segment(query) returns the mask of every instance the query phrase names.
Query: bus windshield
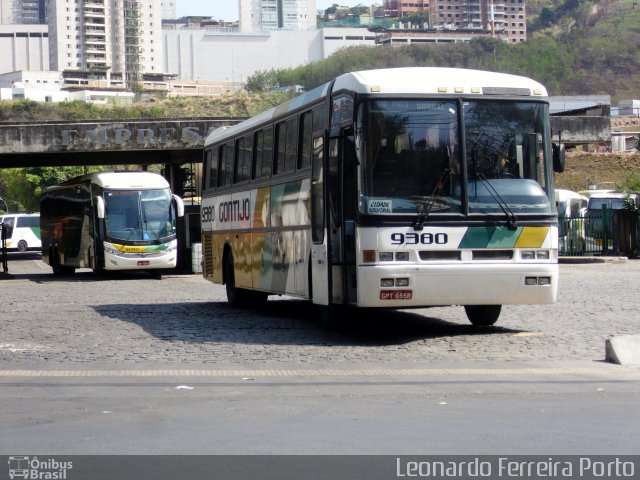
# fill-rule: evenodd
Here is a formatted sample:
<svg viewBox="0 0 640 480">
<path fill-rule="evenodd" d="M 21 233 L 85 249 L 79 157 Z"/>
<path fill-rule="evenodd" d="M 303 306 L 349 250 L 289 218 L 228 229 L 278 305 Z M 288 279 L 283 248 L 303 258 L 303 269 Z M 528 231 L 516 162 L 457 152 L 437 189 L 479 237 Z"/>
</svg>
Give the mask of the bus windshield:
<svg viewBox="0 0 640 480">
<path fill-rule="evenodd" d="M 109 190 L 105 192 L 107 235 L 110 239 L 126 242 L 134 242 L 139 241 L 159 243 L 161 239 L 165 240 L 169 237 L 174 237 L 176 233 L 176 221 L 171 200 L 171 195 L 169 189 L 160 189 L 156 190 Z"/>
<path fill-rule="evenodd" d="M 370 214 L 403 214 L 421 212 L 432 214 L 494 213 L 501 214 L 507 209 L 514 213 L 552 213 L 553 203 L 549 200 L 544 159 L 545 105 L 541 103 L 493 100 L 464 101 L 462 113 L 457 100 L 375 100 L 362 103 L 358 113 L 358 150 L 360 162 L 360 212 Z M 464 142 L 466 155 L 464 159 L 460 142 Z M 459 128 L 462 120 L 465 128 Z"/>
</svg>

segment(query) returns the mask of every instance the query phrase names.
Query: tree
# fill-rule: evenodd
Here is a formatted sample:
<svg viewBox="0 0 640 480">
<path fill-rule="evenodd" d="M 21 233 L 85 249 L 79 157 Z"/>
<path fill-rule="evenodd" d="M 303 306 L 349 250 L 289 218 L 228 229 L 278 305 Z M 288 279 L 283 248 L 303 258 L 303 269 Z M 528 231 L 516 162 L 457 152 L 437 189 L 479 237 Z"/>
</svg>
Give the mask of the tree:
<svg viewBox="0 0 640 480">
<path fill-rule="evenodd" d="M 85 167 L 70 167 L 36 167 L 4 169 L 0 170 L 0 178 L 1 196 L 7 203 L 11 211 L 22 212 L 34 212 L 39 210 L 39 202 L 41 194 L 46 187 L 58 184 L 66 180 L 85 173 Z M 101 171 L 101 167 L 93 167 L 88 171 Z"/>
<path fill-rule="evenodd" d="M 247 80 L 246 89 L 247 91 L 256 93 L 263 92 L 269 92 L 278 86 L 278 74 L 274 69 L 267 71 L 258 71 Z"/>
</svg>

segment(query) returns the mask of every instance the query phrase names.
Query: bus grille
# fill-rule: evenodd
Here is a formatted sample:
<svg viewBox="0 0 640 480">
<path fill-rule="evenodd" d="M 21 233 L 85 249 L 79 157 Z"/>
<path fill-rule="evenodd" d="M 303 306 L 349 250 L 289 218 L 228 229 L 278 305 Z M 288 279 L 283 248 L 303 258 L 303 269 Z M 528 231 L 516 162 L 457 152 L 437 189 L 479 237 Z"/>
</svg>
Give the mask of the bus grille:
<svg viewBox="0 0 640 480">
<path fill-rule="evenodd" d="M 213 236 L 204 234 L 203 237 L 203 249 L 202 253 L 203 257 L 203 272 L 205 277 L 213 277 L 214 268 L 213 263 Z"/>
<path fill-rule="evenodd" d="M 419 254 L 420 260 L 425 261 L 461 261 L 461 251 L 420 251 Z"/>
<path fill-rule="evenodd" d="M 513 250 L 472 250 L 473 260 L 513 260 Z"/>
</svg>

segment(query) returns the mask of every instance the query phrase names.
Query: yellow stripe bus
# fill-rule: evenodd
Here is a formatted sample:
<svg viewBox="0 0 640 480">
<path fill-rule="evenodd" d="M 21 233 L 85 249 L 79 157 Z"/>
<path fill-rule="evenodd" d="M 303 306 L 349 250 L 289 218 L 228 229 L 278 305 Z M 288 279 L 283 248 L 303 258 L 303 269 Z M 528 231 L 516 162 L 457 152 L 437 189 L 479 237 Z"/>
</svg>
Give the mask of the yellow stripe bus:
<svg viewBox="0 0 640 480">
<path fill-rule="evenodd" d="M 255 304 L 271 295 L 289 295 L 307 299 L 320 306 L 326 319 L 339 319 L 334 310 L 343 306 L 395 308 L 461 304 L 474 325 L 492 325 L 498 318 L 503 304 L 538 304 L 555 302 L 557 289 L 558 222 L 554 199 L 553 170 L 562 171 L 565 155 L 561 145 L 552 145 L 546 88 L 525 77 L 471 70 L 436 68 L 399 68 L 348 73 L 279 106 L 229 128 L 214 130 L 205 142 L 202 210 L 203 276 L 212 282 L 226 285 L 228 301 L 234 305 Z"/>
</svg>

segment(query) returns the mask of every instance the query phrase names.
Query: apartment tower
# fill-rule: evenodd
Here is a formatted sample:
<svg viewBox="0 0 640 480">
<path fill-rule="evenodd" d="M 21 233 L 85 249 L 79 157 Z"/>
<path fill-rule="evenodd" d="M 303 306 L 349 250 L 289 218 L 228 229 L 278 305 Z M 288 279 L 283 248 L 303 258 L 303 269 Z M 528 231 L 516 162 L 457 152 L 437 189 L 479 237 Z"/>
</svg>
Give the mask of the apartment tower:
<svg viewBox="0 0 640 480">
<path fill-rule="evenodd" d="M 49 0 L 49 28 L 51 68 L 69 73 L 73 72 L 79 77 L 120 81 L 129 88 L 142 79 L 142 74 L 162 73 L 162 9 L 160 3 L 156 0 Z"/>
<path fill-rule="evenodd" d="M 256 32 L 278 30 L 295 30 L 300 31 L 316 29 L 316 0 L 239 0 L 240 28 L 242 32 Z"/>
<path fill-rule="evenodd" d="M 430 28 L 442 28 L 460 30 L 476 30 L 506 37 L 510 43 L 517 43 L 526 41 L 526 25 L 525 0 L 416 0 L 410 3 L 399 0 L 384 0 L 384 8 L 385 16 L 401 18 L 418 13 L 428 14 Z"/>
</svg>

